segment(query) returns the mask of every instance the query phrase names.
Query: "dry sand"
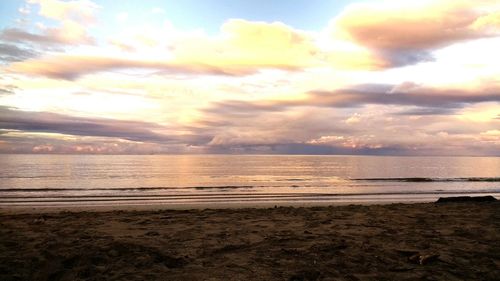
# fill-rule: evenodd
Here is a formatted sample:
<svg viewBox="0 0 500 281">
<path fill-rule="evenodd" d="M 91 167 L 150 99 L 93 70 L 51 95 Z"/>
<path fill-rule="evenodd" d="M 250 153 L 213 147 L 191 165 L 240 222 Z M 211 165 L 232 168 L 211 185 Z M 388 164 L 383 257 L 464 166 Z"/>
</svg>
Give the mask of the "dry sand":
<svg viewBox="0 0 500 281">
<path fill-rule="evenodd" d="M 195 210 L 126 211 L 35 214 L 4 214 L 0 216 L 0 280 L 500 280 L 500 202 L 488 203 L 474 203 L 363 205 L 298 208 Z"/>
</svg>

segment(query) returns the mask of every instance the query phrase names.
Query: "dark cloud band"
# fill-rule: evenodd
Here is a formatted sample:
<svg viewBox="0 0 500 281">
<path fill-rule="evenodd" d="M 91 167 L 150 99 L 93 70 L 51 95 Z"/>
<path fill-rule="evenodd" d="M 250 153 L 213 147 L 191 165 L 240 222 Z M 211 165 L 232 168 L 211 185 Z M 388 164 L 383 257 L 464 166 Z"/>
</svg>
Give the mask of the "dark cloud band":
<svg viewBox="0 0 500 281">
<path fill-rule="evenodd" d="M 153 130 L 165 130 L 165 128 L 157 124 L 145 122 L 107 119 L 76 117 L 54 113 L 22 111 L 4 107 L 0 107 L 0 129 L 17 130 L 27 132 L 38 132 L 57 133 L 71 135 L 86 136 L 109 137 L 119 138 L 132 141 L 165 142 L 172 142 L 174 138 L 158 133 Z"/>
</svg>

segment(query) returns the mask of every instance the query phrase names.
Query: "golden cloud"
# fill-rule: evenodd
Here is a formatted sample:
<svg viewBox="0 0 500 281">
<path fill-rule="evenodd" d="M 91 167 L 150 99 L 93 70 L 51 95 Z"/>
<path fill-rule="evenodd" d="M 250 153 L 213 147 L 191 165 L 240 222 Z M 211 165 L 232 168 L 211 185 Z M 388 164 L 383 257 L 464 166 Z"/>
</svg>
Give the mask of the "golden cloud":
<svg viewBox="0 0 500 281">
<path fill-rule="evenodd" d="M 185 38 L 176 42 L 173 46 L 173 53 L 176 61 L 183 63 L 200 63 L 222 67 L 233 65 L 242 67 L 251 66 L 267 68 L 297 69 L 318 64 L 318 56 L 319 50 L 309 36 L 304 32 L 299 31 L 279 22 L 270 23 L 260 22 L 253 22 L 242 20 L 228 20 L 221 28 L 221 34 L 215 38 L 201 37 Z"/>
</svg>

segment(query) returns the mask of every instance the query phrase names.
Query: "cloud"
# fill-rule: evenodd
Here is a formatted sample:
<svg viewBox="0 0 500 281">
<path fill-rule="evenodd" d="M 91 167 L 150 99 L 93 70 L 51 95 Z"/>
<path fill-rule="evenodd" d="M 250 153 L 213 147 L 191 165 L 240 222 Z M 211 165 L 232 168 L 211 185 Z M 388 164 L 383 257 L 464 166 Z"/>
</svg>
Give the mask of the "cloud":
<svg viewBox="0 0 500 281">
<path fill-rule="evenodd" d="M 13 44 L 8 44 L 0 43 L 0 61 L 3 62 L 11 62 L 22 61 L 36 56 L 39 54 L 35 51 L 30 49 L 20 47 Z"/>
<path fill-rule="evenodd" d="M 56 134 L 46 134 L 12 131 L 0 131 L 0 153 L 36 153 L 89 154 L 142 154 L 167 153 L 171 154 L 178 153 L 187 153 L 191 152 L 189 148 L 184 145 L 171 144 L 128 141 L 114 138 L 81 136 L 72 136 Z"/>
<path fill-rule="evenodd" d="M 456 109 L 452 108 L 435 108 L 429 107 L 431 108 L 416 108 L 405 110 L 402 111 L 397 113 L 397 115 L 408 115 L 414 116 L 435 115 L 451 115 L 455 114 Z"/>
<path fill-rule="evenodd" d="M 87 24 L 94 23 L 96 19 L 95 16 L 95 11 L 100 7 L 92 1 L 86 0 L 67 1 L 51 0 L 29 0 L 28 2 L 31 4 L 35 4 L 39 5 L 40 9 L 38 14 L 44 17 L 60 21 L 72 21 L 79 22 L 83 24 Z"/>
<path fill-rule="evenodd" d="M 78 117 L 55 113 L 26 111 L 0 106 L 0 153 L 67 153 L 118 154 L 185 153 L 197 153 L 197 144 L 203 144 L 209 141 L 206 137 L 194 135 L 187 133 L 181 134 L 171 127 L 149 122 L 103 118 Z"/>
<path fill-rule="evenodd" d="M 22 6 L 24 7 L 20 7 L 18 10 L 19 13 L 23 15 L 28 15 L 32 12 L 31 11 L 29 6 Z"/>
<path fill-rule="evenodd" d="M 42 25 L 38 26 L 41 31 L 37 33 L 17 28 L 5 28 L 0 34 L 0 39 L 4 41 L 19 43 L 26 43 L 37 44 L 43 47 L 47 45 L 67 45 L 94 44 L 94 39 L 88 33 L 89 26 L 96 22 L 95 13 L 99 7 L 91 1 L 83 0 L 66 2 L 55 0 L 30 0 L 30 4 L 39 6 L 39 10 L 38 14 L 46 18 L 57 21 L 57 26 L 49 27 Z"/>
<path fill-rule="evenodd" d="M 380 1 L 349 5 L 340 16 L 332 20 L 330 28 L 335 36 L 325 39 L 323 34 L 298 30 L 279 22 L 263 22 L 231 19 L 224 22 L 218 35 L 209 36 L 201 32 L 187 32 L 176 30 L 170 23 L 160 28 L 132 27 L 123 31 L 123 37 L 109 38 L 108 43 L 127 52 L 109 57 L 77 54 L 54 54 L 38 60 L 30 60 L 12 65 L 11 70 L 32 75 L 43 75 L 54 78 L 75 79 L 82 75 L 98 72 L 132 68 L 152 69 L 196 74 L 205 73 L 209 74 L 246 75 L 255 73 L 264 69 L 280 69 L 286 71 L 302 71 L 309 68 L 382 69 L 434 60 L 431 51 L 461 41 L 500 35 L 500 8 L 491 1 L 482 0 L 477 2 L 441 0 L 437 1 L 420 1 L 413 3 L 406 1 Z M 95 12 L 100 9 L 95 3 L 85 0 L 64 2 L 56 0 L 34 0 L 29 3 L 38 5 L 41 16 L 58 21 L 58 27 L 44 27 L 37 33 L 16 28 L 7 28 L 0 33 L 0 40 L 21 43 L 26 42 L 41 45 L 68 45 L 93 44 L 94 40 L 89 33 L 89 28 L 96 20 Z M 83 70 L 77 70 L 65 60 L 84 65 Z M 96 65 L 85 63 L 86 58 Z"/>
<path fill-rule="evenodd" d="M 445 0 L 433 1 L 427 0 L 425 1 L 376 1 L 352 4 L 345 9 L 342 14 L 333 20 L 330 27 L 335 34 L 368 48 L 380 57 L 387 61 L 387 66 L 398 66 L 411 64 L 432 59 L 429 51 L 463 41 L 500 35 L 500 8 L 495 1 L 484 0 L 480 1 Z"/>
<path fill-rule="evenodd" d="M 15 93 L 15 92 L 18 88 L 17 86 L 6 84 L 0 83 L 0 96 L 5 95 L 11 95 Z"/>
<path fill-rule="evenodd" d="M 306 33 L 295 30 L 281 23 L 252 22 L 241 20 L 230 20 L 221 27 L 221 35 L 214 37 L 192 34 L 187 36 L 180 34 L 164 45 L 155 46 L 157 40 L 147 40 L 147 46 L 140 48 L 131 46 L 118 40 L 112 40 L 113 44 L 127 49 L 128 53 L 117 56 L 105 56 L 57 54 L 34 60 L 29 60 L 13 64 L 9 69 L 18 72 L 33 75 L 39 75 L 63 79 L 75 79 L 82 75 L 98 72 L 130 68 L 152 69 L 185 73 L 203 74 L 244 75 L 253 74 L 263 69 L 281 69 L 287 71 L 295 71 L 321 64 L 323 60 L 313 42 Z M 41 41 L 47 38 L 31 34 L 14 33 L 14 30 L 6 30 L 4 37 L 12 39 L 20 37 L 26 40 Z M 156 53 L 158 57 L 152 57 L 151 53 Z M 158 37 L 163 34 L 153 34 Z"/>
<path fill-rule="evenodd" d="M 220 151 L 227 149 L 238 147 L 268 147 L 278 144 L 285 144 L 302 143 L 326 132 L 335 132 L 341 134 L 351 134 L 355 131 L 343 123 L 333 121 L 342 119 L 341 114 L 326 108 L 303 108 L 299 109 L 283 108 L 278 111 L 254 111 L 249 108 L 225 108 L 224 103 L 218 103 L 213 107 L 201 112 L 199 120 L 194 120 L 187 129 L 195 135 L 204 136 L 209 140 L 205 145 L 206 149 Z M 331 122 L 324 122 L 325 119 L 331 120 Z"/>
<path fill-rule="evenodd" d="M 28 32 L 18 28 L 5 28 L 0 34 L 0 39 L 4 41 L 14 42 L 18 43 L 27 42 L 43 44 L 49 44 L 62 43 L 57 38 L 49 37 L 51 36 L 37 34 Z"/>
<path fill-rule="evenodd" d="M 331 92 L 325 91 L 321 91 L 311 92 L 305 104 L 320 106 L 343 107 L 353 107 L 368 104 L 395 105 L 404 105 L 426 107 L 455 108 L 461 108 L 465 104 L 485 102 L 493 101 L 500 102 L 500 91 L 480 93 L 480 94 L 463 91 L 462 92 L 453 90 L 451 91 L 435 89 L 427 89 L 423 89 L 409 93 L 389 93 L 388 91 L 380 92 L 376 91 L 348 90 L 343 90 Z"/>
<path fill-rule="evenodd" d="M 480 132 L 487 132 L 498 126 L 494 118 L 478 121 L 472 127 L 468 116 L 462 119 L 464 108 L 468 111 L 478 105 L 494 106 L 500 102 L 500 93 L 492 89 L 477 89 L 473 91 L 429 88 L 415 83 L 407 82 L 398 85 L 358 85 L 348 89 L 332 91 L 311 91 L 301 99 L 294 99 L 247 101 L 224 101 L 216 102 L 202 111 L 198 120 L 194 120 L 189 130 L 194 134 L 212 138 L 205 145 L 205 150 L 214 153 L 275 153 L 338 154 L 387 154 L 410 155 L 427 154 L 446 155 L 486 155 L 495 149 L 491 141 L 494 136 L 485 133 L 479 137 Z"/>
<path fill-rule="evenodd" d="M 191 131 L 213 137 L 205 146 L 205 152 L 216 153 L 245 153 L 330 154 L 419 155 L 497 155 L 500 147 L 494 128 L 499 126 L 492 121 L 471 126 L 470 122 L 458 119 L 453 115 L 426 115 L 416 116 L 397 115 L 401 108 L 379 105 L 375 105 L 370 108 L 369 114 L 359 114 L 361 122 L 344 122 L 352 111 L 340 111 L 336 109 L 323 107 L 305 108 L 285 108 L 275 112 L 257 111 L 253 115 L 232 115 L 223 111 L 219 113 L 212 111 L 206 113 L 200 119 L 207 121 L 198 123 L 200 128 Z"/>
<path fill-rule="evenodd" d="M 467 155 L 489 155 L 498 148 L 497 133 L 498 119 L 471 124 L 471 120 L 458 118 L 455 106 L 470 108 L 468 104 L 455 104 L 456 99 L 451 103 L 453 107 L 445 107 L 440 113 L 438 107 L 431 108 L 404 104 L 400 106 L 384 103 L 362 104 L 362 99 L 347 103 L 325 102 L 324 93 L 311 92 L 303 101 L 288 100 L 261 102 L 219 102 L 199 113 L 198 118 L 185 125 L 180 124 L 174 128 L 168 128 L 154 123 L 96 118 L 77 117 L 45 112 L 30 112 L 4 108 L 0 109 L 0 130 L 8 131 L 0 140 L 0 151 L 31 152 L 34 148 L 37 152 L 66 153 L 170 153 L 195 151 L 199 153 L 265 153 L 324 154 L 387 154 L 410 155 L 428 154 Z M 388 96 L 407 95 L 418 95 L 425 91 L 420 85 L 417 92 L 408 82 L 404 89 L 411 88 L 411 92 L 386 94 L 398 86 L 386 85 L 375 87 L 373 92 L 368 91 L 369 85 L 354 87 L 357 91 L 364 90 L 364 94 L 383 93 Z M 54 133 L 63 135 L 47 139 L 42 135 L 29 135 L 33 133 Z M 423 114 L 415 116 L 418 112 L 409 113 L 413 110 L 422 110 Z M 495 102 L 486 103 L 494 109 Z M 442 90 L 441 95 L 450 93 Z M 164 134 L 169 130 L 173 134 Z M 67 136 L 76 136 L 68 140 Z M 331 91 L 330 95 L 339 94 Z M 448 109 L 453 115 L 447 114 Z M 461 100 L 472 101 L 467 98 Z"/>
<path fill-rule="evenodd" d="M 188 61 L 193 60 L 222 66 L 231 65 L 253 65 L 263 68 L 272 68 L 288 70 L 301 70 L 318 67 L 337 67 L 343 69 L 367 69 L 378 68 L 382 61 L 365 50 L 354 46 L 341 45 L 338 41 L 328 42 L 323 46 L 319 42 L 318 34 L 295 29 L 280 22 L 256 22 L 237 19 L 233 19 L 225 22 L 222 26 L 219 36 L 213 39 L 203 40 L 198 44 L 188 41 L 174 45 L 174 54 L 179 61 Z M 205 47 L 197 49 L 197 45 Z"/>
<path fill-rule="evenodd" d="M 316 56 L 319 51 L 307 33 L 296 30 L 280 22 L 267 23 L 263 22 L 254 22 L 232 18 L 223 24 L 219 36 L 215 38 L 200 37 L 196 38 L 189 38 L 175 42 L 173 46 L 173 53 L 177 61 L 191 63 L 202 63 L 224 67 L 229 65 L 246 66 L 253 66 L 265 68 L 299 69 L 319 63 Z"/>
<path fill-rule="evenodd" d="M 258 22 L 239 19 L 232 19 L 225 22 L 216 36 L 209 36 L 201 32 L 180 32 L 168 24 L 162 28 L 132 31 L 127 30 L 125 37 L 108 39 L 114 45 L 125 51 L 109 56 L 55 54 L 36 60 L 29 60 L 12 65 L 11 70 L 32 75 L 39 75 L 63 79 L 75 79 L 82 75 L 98 72 L 132 68 L 150 69 L 171 72 L 202 74 L 248 75 L 267 69 L 278 69 L 286 71 L 301 71 L 310 68 L 377 69 L 406 65 L 433 60 L 430 50 L 460 41 L 497 35 L 496 14 L 486 9 L 486 0 L 476 7 L 461 1 L 452 2 L 444 0 L 436 3 L 424 2 L 410 5 L 392 1 L 387 4 L 360 4 L 350 6 L 332 22 L 332 28 L 343 37 L 343 41 L 338 38 L 322 40 L 319 34 L 298 30 L 279 22 Z M 88 27 L 79 22 L 90 23 L 95 20 L 94 15 L 97 6 L 86 1 L 76 1 L 71 5 L 62 4 L 57 1 L 40 1 L 40 14 L 61 21 L 60 27 L 45 29 L 42 34 L 36 34 L 17 29 L 5 29 L 0 38 L 16 42 L 37 42 L 43 44 L 90 44 L 94 41 L 87 33 Z M 77 70 L 73 65 L 83 65 Z M 79 4 L 86 8 L 76 9 Z"/>
<path fill-rule="evenodd" d="M 164 142 L 169 142 L 174 141 L 172 137 L 159 133 L 154 131 L 165 130 L 165 127 L 152 123 L 137 121 L 116 120 L 112 119 L 76 117 L 56 113 L 42 112 L 34 112 L 17 110 L 0 106 L 0 129 L 9 130 L 17 130 L 25 132 L 37 132 L 56 133 L 68 135 L 118 138 L 131 141 Z"/>
<path fill-rule="evenodd" d="M 254 67 L 248 67 L 244 68 L 228 66 L 224 68 L 216 66 L 201 64 L 181 64 L 169 61 L 153 60 L 129 59 L 120 57 L 88 56 L 64 55 L 56 55 L 54 56 L 28 60 L 11 64 L 7 69 L 14 72 L 32 75 L 37 75 L 60 79 L 73 80 L 83 75 L 106 71 L 125 69 L 142 69 L 159 70 L 176 74 L 201 74 L 238 76 L 252 74 L 258 70 Z"/>
<path fill-rule="evenodd" d="M 308 93 L 305 98 L 298 100 L 268 100 L 251 102 L 241 101 L 225 101 L 217 103 L 214 108 L 206 109 L 209 111 L 216 112 L 221 111 L 231 113 L 237 115 L 247 114 L 251 115 L 255 112 L 270 111 L 278 111 L 292 107 L 303 107 L 307 106 L 322 107 L 349 108 L 362 106 L 370 104 L 387 105 L 398 105 L 422 107 L 429 113 L 433 110 L 443 110 L 463 107 L 467 104 L 486 102 L 500 102 L 500 89 L 489 89 L 481 91 L 445 90 L 433 88 L 415 87 L 409 92 L 403 91 L 398 91 L 398 89 L 406 89 L 409 87 L 407 81 L 401 85 L 358 85 L 351 88 L 332 91 L 312 91 Z"/>
<path fill-rule="evenodd" d="M 226 154 L 230 153 L 237 154 L 274 154 L 297 155 L 404 155 L 409 154 L 407 149 L 404 147 L 395 146 L 389 147 L 360 147 L 354 148 L 350 147 L 334 146 L 330 144 L 325 144 L 293 143 L 274 143 L 272 144 L 263 145 L 255 144 L 243 144 L 235 145 L 230 147 L 226 146 L 213 146 L 208 148 L 206 152 L 214 154 Z"/>
<path fill-rule="evenodd" d="M 12 43 L 27 43 L 36 44 L 42 47 L 42 49 L 53 46 L 60 45 L 66 45 L 89 44 L 94 43 L 93 39 L 89 36 L 81 26 L 73 24 L 69 24 L 60 28 L 47 28 L 41 33 L 33 33 L 17 28 L 7 28 L 1 31 L 0 36 L 0 40 Z"/>
</svg>

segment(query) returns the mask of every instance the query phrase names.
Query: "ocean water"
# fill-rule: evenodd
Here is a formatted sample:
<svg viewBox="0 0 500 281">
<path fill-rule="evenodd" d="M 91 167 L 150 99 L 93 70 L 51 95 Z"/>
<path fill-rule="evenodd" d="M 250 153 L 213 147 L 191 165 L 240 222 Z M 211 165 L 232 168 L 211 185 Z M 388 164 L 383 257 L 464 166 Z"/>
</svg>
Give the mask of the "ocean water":
<svg viewBox="0 0 500 281">
<path fill-rule="evenodd" d="M 322 204 L 378 202 L 420 202 L 433 201 L 442 196 L 471 195 L 491 195 L 500 198 L 500 157 L 398 157 L 360 156 L 220 155 L 14 155 L 0 155 L 0 207 L 39 206 L 47 207 L 136 205 L 159 204 L 168 207 L 194 205 L 213 207 L 228 205 L 239 206 L 266 204 Z"/>
</svg>

